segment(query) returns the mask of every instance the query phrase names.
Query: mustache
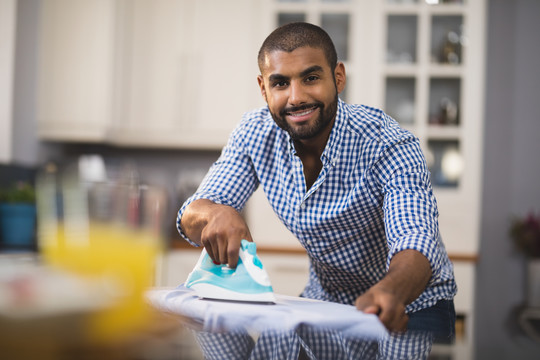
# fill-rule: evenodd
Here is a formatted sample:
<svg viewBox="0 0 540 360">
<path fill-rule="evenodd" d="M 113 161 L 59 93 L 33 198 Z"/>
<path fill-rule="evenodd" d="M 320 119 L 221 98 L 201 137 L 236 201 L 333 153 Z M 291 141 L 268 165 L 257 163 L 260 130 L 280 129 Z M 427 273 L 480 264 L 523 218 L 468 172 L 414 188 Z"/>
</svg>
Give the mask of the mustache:
<svg viewBox="0 0 540 360">
<path fill-rule="evenodd" d="M 288 114 L 288 113 L 304 111 L 304 110 L 316 108 L 323 108 L 324 105 L 320 102 L 315 102 L 313 103 L 300 105 L 298 106 L 287 107 L 280 111 L 280 114 L 282 117 Z"/>
</svg>

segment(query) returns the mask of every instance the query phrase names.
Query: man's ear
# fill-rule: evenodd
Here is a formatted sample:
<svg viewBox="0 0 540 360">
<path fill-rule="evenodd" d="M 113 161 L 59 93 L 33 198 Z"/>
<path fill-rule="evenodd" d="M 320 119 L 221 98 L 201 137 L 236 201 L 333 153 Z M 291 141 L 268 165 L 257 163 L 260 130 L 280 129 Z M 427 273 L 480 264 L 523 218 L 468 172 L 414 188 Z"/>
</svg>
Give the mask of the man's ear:
<svg viewBox="0 0 540 360">
<path fill-rule="evenodd" d="M 334 71 L 334 75 L 336 83 L 336 87 L 339 94 L 340 93 L 344 90 L 346 83 L 346 76 L 345 67 L 343 63 L 344 62 L 338 62 Z"/>
<path fill-rule="evenodd" d="M 258 75 L 257 78 L 257 79 L 261 94 L 265 100 L 266 102 L 266 90 L 264 82 L 264 79 L 262 75 Z"/>
</svg>

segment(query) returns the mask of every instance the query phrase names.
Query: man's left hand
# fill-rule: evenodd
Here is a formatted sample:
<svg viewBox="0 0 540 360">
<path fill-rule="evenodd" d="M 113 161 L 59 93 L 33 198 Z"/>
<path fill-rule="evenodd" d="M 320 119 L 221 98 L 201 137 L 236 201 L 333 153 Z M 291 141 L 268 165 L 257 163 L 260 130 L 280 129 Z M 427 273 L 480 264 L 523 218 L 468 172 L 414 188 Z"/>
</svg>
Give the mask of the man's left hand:
<svg viewBox="0 0 540 360">
<path fill-rule="evenodd" d="M 379 318 L 389 331 L 401 332 L 406 330 L 408 321 L 408 317 L 405 311 L 405 307 L 417 298 L 424 290 L 431 276 L 431 270 L 430 263 L 424 255 L 415 250 L 408 249 L 397 253 L 392 258 L 387 274 L 377 283 L 356 299 L 355 305 L 360 310 L 369 314 L 377 314 Z"/>
<path fill-rule="evenodd" d="M 379 319 L 388 330 L 394 332 L 403 332 L 407 329 L 408 316 L 405 312 L 405 305 L 392 292 L 375 285 L 357 299 L 355 303 L 356 308 L 368 314 L 373 314 L 378 315 Z"/>
</svg>

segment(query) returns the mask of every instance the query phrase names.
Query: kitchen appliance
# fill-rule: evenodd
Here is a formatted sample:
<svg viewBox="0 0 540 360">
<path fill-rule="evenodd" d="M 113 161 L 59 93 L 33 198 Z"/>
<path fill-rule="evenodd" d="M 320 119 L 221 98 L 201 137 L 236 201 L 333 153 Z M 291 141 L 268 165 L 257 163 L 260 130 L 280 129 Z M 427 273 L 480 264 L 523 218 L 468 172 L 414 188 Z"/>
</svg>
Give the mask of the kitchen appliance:
<svg viewBox="0 0 540 360">
<path fill-rule="evenodd" d="M 193 270 L 189 275 L 186 281 L 185 286 L 194 290 L 200 298 L 265 303 L 275 303 L 275 298 L 269 278 L 256 252 L 256 244 L 243 239 L 241 243 L 239 254 L 239 259 L 236 268 L 232 268 L 225 264 L 215 264 L 208 254 L 205 248 L 203 249 L 198 261 Z"/>
</svg>

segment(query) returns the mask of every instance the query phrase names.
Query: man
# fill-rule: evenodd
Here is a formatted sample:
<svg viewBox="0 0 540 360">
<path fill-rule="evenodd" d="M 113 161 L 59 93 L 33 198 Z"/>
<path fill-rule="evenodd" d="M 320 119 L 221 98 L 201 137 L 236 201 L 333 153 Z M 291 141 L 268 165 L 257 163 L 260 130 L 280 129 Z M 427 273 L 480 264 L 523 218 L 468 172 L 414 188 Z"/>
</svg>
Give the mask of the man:
<svg viewBox="0 0 540 360">
<path fill-rule="evenodd" d="M 426 330 L 445 340 L 453 338 L 454 315 L 452 300 L 456 290 L 452 267 L 439 236 L 437 206 L 432 191 L 428 170 L 417 139 L 380 110 L 365 106 L 349 105 L 337 98 L 347 83 L 344 64 L 338 61 L 333 42 L 323 30 L 311 24 L 293 23 L 278 28 L 267 37 L 258 54 L 259 71 L 258 84 L 268 106 L 246 114 L 231 136 L 220 157 L 212 167 L 198 190 L 180 209 L 177 222 L 178 231 L 192 244 L 204 246 L 214 261 L 236 267 L 241 239 L 253 241 L 248 228 L 239 213 L 249 197 L 258 186 L 262 186 L 271 205 L 281 220 L 305 248 L 310 260 L 310 277 L 302 296 L 354 305 L 363 312 L 377 314 L 383 324 L 392 332 L 401 332 L 407 329 Z"/>
</svg>

